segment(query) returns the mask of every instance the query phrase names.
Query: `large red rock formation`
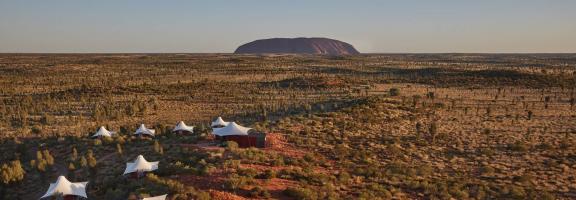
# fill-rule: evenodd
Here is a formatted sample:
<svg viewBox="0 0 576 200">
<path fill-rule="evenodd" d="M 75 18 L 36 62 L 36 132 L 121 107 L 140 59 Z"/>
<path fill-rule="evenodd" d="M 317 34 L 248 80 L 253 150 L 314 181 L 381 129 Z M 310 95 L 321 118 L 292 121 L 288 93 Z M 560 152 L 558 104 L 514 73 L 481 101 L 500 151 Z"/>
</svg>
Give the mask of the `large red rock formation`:
<svg viewBox="0 0 576 200">
<path fill-rule="evenodd" d="M 249 54 L 283 53 L 298 54 L 312 54 L 335 55 L 355 55 L 360 53 L 351 45 L 341 41 L 325 38 L 274 38 L 270 39 L 266 39 L 258 40 L 242 45 L 236 49 L 234 53 Z"/>
</svg>

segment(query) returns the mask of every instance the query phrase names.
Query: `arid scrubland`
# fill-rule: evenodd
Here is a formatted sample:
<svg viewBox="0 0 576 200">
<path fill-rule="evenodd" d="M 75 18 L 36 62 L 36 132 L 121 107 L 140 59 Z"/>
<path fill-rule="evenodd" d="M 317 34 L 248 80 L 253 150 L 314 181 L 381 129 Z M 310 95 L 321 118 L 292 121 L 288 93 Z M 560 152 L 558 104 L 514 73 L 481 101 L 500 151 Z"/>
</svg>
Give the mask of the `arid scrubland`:
<svg viewBox="0 0 576 200">
<path fill-rule="evenodd" d="M 576 54 L 379 54 L 344 57 L 284 55 L 172 54 L 77 54 L 1 54 L 0 59 L 0 117 L 2 180 L 0 194 L 3 199 L 38 199 L 57 175 L 65 175 L 72 181 L 89 181 L 88 195 L 92 199 L 131 199 L 137 194 L 150 195 L 170 194 L 171 199 L 241 199 L 245 198 L 310 199 L 576 199 Z M 218 144 L 210 137 L 209 121 L 218 116 L 269 133 L 274 146 L 262 149 L 239 149 L 234 143 Z M 140 180 L 125 179 L 121 175 L 126 162 L 131 161 L 139 154 L 161 162 L 159 171 Z M 157 130 L 158 136 L 152 139 L 140 139 L 130 135 L 142 122 Z M 169 131 L 180 120 L 196 127 L 194 135 L 175 135 Z M 89 139 L 100 125 L 120 133 L 113 138 Z"/>
</svg>

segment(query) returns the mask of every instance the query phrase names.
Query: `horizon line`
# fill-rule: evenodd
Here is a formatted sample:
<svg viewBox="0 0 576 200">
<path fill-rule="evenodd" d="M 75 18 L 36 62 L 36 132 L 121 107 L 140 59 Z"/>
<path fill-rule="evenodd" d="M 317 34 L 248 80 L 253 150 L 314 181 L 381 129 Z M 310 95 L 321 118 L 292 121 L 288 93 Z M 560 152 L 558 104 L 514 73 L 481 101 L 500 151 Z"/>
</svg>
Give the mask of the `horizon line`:
<svg viewBox="0 0 576 200">
<path fill-rule="evenodd" d="M 354 55 L 349 55 L 343 54 L 344 55 L 333 54 L 335 55 L 327 54 L 310 54 L 288 53 L 244 53 L 222 52 L 0 52 L 0 54 L 219 54 L 242 55 L 303 55 L 326 56 L 356 56 Z M 576 54 L 576 52 L 372 52 L 368 53 L 361 53 L 356 55 L 393 54 Z"/>
</svg>

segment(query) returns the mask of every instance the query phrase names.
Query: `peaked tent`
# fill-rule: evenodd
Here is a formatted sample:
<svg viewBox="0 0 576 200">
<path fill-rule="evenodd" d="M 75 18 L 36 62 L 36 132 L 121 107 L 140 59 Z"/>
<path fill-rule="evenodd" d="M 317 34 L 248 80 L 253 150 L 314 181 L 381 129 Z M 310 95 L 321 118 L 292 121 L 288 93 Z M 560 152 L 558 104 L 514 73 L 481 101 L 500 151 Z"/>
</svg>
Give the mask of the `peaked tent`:
<svg viewBox="0 0 576 200">
<path fill-rule="evenodd" d="M 56 182 L 55 183 L 51 183 L 48 190 L 47 191 L 40 199 L 56 195 L 61 195 L 65 196 L 70 195 L 78 196 L 82 197 L 87 198 L 86 190 L 86 186 L 88 182 L 79 182 L 73 183 L 68 180 L 63 176 L 59 176 Z"/>
<path fill-rule="evenodd" d="M 173 132 L 185 131 L 188 132 L 193 133 L 193 128 L 195 127 L 191 126 L 187 126 L 183 121 L 180 121 L 172 131 Z"/>
<path fill-rule="evenodd" d="M 152 197 L 143 198 L 142 200 L 165 200 L 167 196 L 167 194 L 163 195 Z"/>
<path fill-rule="evenodd" d="M 211 127 L 224 127 L 228 125 L 229 125 L 230 122 L 228 122 L 224 121 L 221 117 L 219 117 L 211 123 Z"/>
<path fill-rule="evenodd" d="M 244 127 L 239 125 L 234 122 L 232 122 L 230 123 L 226 127 L 220 128 L 214 128 L 213 130 L 213 134 L 219 136 L 223 136 L 242 135 L 248 135 L 248 132 L 251 128 Z"/>
<path fill-rule="evenodd" d="M 125 175 L 130 173 L 137 172 L 148 172 L 153 171 L 158 169 L 158 165 L 159 163 L 158 161 L 154 162 L 150 162 L 146 161 L 144 157 L 141 155 L 139 155 L 134 162 L 130 163 L 130 162 L 126 164 L 126 168 L 123 174 Z"/>
<path fill-rule="evenodd" d="M 135 135 L 147 135 L 154 136 L 155 134 L 155 130 L 146 128 L 144 124 L 141 124 L 134 134 Z"/>
<path fill-rule="evenodd" d="M 103 126 L 101 126 L 96 133 L 92 136 L 93 138 L 96 137 L 111 137 L 114 133 L 115 135 L 115 132 L 109 131 Z"/>
</svg>

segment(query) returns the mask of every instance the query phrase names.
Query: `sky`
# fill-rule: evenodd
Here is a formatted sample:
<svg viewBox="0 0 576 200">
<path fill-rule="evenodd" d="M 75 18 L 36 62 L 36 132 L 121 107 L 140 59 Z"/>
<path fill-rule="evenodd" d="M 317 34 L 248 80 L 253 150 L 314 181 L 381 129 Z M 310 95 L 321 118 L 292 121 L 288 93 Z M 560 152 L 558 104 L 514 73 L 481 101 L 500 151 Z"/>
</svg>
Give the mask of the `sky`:
<svg viewBox="0 0 576 200">
<path fill-rule="evenodd" d="M 364 53 L 576 53 L 576 0 L 374 0 L 292 0 L 288 1 L 260 0 L 197 0 L 81 0 L 0 0 L 0 53 L 231 53 L 240 45 L 258 39 L 281 37 L 326 37 L 348 42 Z"/>
</svg>

